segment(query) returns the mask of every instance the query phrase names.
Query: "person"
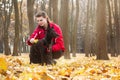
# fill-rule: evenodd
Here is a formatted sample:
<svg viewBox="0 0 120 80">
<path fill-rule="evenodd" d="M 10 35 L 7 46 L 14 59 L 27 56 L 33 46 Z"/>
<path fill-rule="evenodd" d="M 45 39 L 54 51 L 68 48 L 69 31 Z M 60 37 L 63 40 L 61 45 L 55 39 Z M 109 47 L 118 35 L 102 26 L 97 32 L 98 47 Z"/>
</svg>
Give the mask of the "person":
<svg viewBox="0 0 120 80">
<path fill-rule="evenodd" d="M 30 36 L 27 41 L 27 44 L 31 46 L 30 51 L 30 55 L 33 51 L 34 54 L 34 49 L 36 48 L 33 48 L 33 45 L 38 43 L 36 42 L 39 40 L 41 40 L 45 37 L 46 33 L 48 27 L 53 27 L 55 31 L 59 36 L 55 38 L 52 39 L 51 54 L 50 53 L 50 49 L 46 48 L 45 51 L 44 56 L 46 60 L 46 62 L 44 63 L 49 64 L 56 64 L 56 63 L 55 59 L 59 59 L 64 53 L 65 48 L 64 46 L 64 42 L 61 28 L 59 27 L 60 26 L 51 21 L 50 20 L 46 12 L 44 11 L 40 11 L 36 13 L 35 18 L 37 22 L 38 25 L 37 26 L 33 32 Z"/>
</svg>

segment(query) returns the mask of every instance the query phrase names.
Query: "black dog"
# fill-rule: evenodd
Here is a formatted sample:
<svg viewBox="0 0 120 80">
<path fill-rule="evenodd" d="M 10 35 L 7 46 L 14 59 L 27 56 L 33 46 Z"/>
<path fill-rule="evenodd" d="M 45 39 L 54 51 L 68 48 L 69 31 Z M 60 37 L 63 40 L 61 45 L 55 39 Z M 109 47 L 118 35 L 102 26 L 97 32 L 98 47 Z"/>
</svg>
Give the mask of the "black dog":
<svg viewBox="0 0 120 80">
<path fill-rule="evenodd" d="M 52 53 L 45 54 L 47 53 L 45 52 L 47 48 L 48 50 L 50 46 L 53 38 L 56 38 L 58 35 L 54 30 L 53 26 L 52 28 L 48 27 L 47 32 L 45 38 L 43 38 L 43 39 L 38 41 L 37 43 L 32 45 L 30 51 L 30 56 L 29 54 L 30 59 L 30 63 L 38 63 L 43 65 L 44 64 L 51 64 L 50 59 L 48 59 L 52 57 Z"/>
</svg>

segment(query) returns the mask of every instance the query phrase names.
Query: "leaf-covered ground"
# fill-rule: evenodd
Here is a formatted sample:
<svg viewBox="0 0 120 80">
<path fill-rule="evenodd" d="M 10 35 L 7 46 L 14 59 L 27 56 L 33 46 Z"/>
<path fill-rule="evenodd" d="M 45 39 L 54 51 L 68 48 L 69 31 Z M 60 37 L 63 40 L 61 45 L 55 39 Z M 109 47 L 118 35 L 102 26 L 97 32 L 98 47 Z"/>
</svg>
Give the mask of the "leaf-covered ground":
<svg viewBox="0 0 120 80">
<path fill-rule="evenodd" d="M 82 54 L 77 54 L 77 57 L 73 57 L 70 59 L 63 59 L 63 57 L 58 60 L 56 65 L 51 65 L 45 66 L 47 65 L 42 66 L 38 64 L 29 64 L 29 59 L 28 54 L 22 54 L 22 56 L 15 57 L 11 56 L 8 56 L 0 55 L 0 80 L 120 80 L 120 56 L 116 58 L 114 57 L 110 58 L 110 60 L 95 60 L 95 57 L 87 58 Z"/>
</svg>

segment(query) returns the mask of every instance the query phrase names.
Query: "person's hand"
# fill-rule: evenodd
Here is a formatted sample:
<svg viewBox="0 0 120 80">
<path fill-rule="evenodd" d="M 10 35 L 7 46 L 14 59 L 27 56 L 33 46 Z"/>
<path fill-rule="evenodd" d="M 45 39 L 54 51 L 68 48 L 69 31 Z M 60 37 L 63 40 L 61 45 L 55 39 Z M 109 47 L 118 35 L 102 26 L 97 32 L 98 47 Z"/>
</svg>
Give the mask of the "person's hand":
<svg viewBox="0 0 120 80">
<path fill-rule="evenodd" d="M 32 43 L 37 43 L 38 41 L 38 39 L 31 38 L 30 41 Z"/>
<path fill-rule="evenodd" d="M 34 43 L 37 43 L 38 41 L 38 39 L 36 39 L 35 38 Z"/>
</svg>

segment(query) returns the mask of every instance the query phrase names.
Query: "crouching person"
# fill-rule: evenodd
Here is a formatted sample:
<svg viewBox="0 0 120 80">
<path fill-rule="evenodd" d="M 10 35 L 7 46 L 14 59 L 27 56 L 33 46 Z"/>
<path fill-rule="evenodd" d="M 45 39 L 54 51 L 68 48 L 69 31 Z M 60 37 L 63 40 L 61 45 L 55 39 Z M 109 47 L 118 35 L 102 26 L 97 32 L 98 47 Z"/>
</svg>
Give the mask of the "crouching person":
<svg viewBox="0 0 120 80">
<path fill-rule="evenodd" d="M 48 16 L 47 16 L 46 12 L 42 11 L 39 12 L 35 15 L 37 23 L 38 24 L 34 31 L 30 36 L 27 41 L 27 44 L 31 46 L 30 51 L 30 63 L 34 63 L 47 64 L 56 64 L 56 61 L 53 59 L 58 59 L 62 56 L 65 49 L 64 44 L 62 32 L 60 27 L 56 24 L 50 21 Z M 53 34 L 55 34 L 50 32 L 54 32 L 51 30 L 54 29 L 55 33 L 59 35 L 57 37 L 53 37 Z"/>
</svg>

